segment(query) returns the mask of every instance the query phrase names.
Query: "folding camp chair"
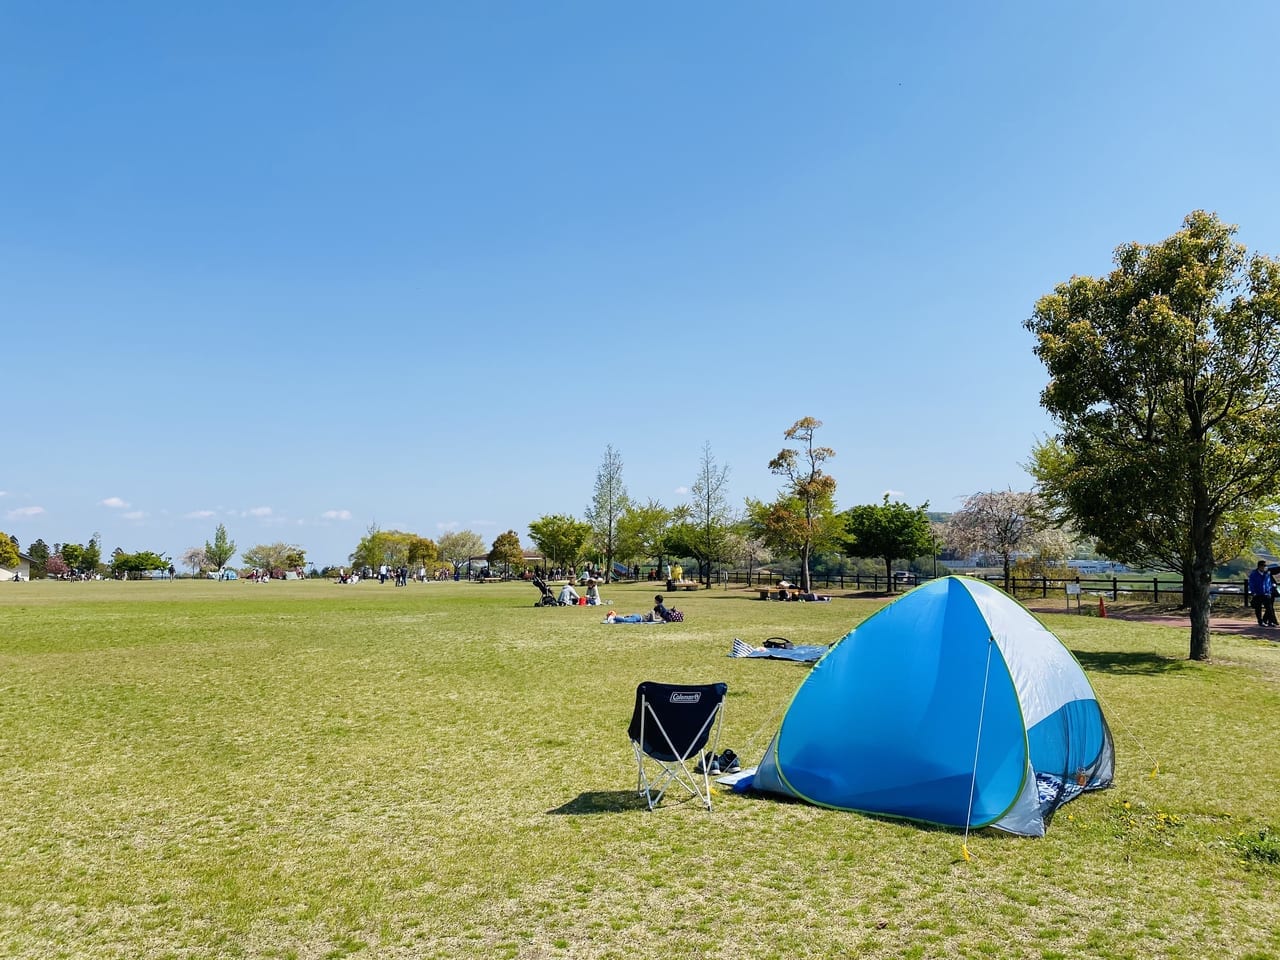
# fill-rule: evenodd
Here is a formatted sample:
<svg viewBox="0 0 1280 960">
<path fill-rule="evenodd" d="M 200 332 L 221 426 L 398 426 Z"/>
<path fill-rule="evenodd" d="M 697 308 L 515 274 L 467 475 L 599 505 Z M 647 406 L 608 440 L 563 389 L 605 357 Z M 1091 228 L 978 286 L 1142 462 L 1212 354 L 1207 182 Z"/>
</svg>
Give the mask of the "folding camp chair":
<svg viewBox="0 0 1280 960">
<path fill-rule="evenodd" d="M 672 784 L 679 784 L 711 810 L 711 797 L 708 764 L 703 762 L 702 751 L 710 741 L 712 755 L 718 744 L 727 684 L 679 685 L 646 681 L 637 687 L 633 714 L 628 731 L 638 766 L 637 792 L 646 799 L 652 811 Z"/>
</svg>

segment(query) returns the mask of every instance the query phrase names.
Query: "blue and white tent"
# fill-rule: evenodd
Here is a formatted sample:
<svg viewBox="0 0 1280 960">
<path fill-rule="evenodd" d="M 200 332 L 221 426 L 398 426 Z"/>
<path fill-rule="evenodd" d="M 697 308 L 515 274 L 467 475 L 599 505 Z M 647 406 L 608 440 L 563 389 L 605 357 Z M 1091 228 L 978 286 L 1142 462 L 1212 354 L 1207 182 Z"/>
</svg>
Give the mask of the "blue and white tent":
<svg viewBox="0 0 1280 960">
<path fill-rule="evenodd" d="M 1083 792 L 1112 784 L 1115 756 L 1110 732 L 1084 671 L 1063 644 L 1013 598 L 980 580 L 948 576 L 922 585 L 870 617 L 834 645 L 802 683 L 755 775 L 752 787 L 836 808 L 961 828 L 991 826 L 1021 835 L 1043 835 L 1056 808 Z"/>
</svg>

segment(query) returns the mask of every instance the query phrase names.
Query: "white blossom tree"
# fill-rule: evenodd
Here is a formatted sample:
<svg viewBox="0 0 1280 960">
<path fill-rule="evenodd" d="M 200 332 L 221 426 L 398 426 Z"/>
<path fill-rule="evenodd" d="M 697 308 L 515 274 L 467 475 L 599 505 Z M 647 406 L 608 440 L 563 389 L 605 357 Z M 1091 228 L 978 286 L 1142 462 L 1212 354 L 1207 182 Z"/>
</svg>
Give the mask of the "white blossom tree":
<svg viewBox="0 0 1280 960">
<path fill-rule="evenodd" d="M 964 551 L 983 551 L 999 555 L 1002 559 L 1005 589 L 1009 590 L 1011 559 L 1015 553 L 1039 549 L 1038 539 L 1047 526 L 1043 520 L 1043 506 L 1035 493 L 1006 490 L 981 492 L 969 496 L 960 510 L 952 515 L 947 525 L 946 540 L 951 547 Z"/>
<path fill-rule="evenodd" d="M 204 549 L 200 547 L 192 547 L 183 554 L 181 561 L 184 566 L 191 568 L 193 576 L 198 575 L 206 566 L 208 562 L 206 553 Z"/>
</svg>

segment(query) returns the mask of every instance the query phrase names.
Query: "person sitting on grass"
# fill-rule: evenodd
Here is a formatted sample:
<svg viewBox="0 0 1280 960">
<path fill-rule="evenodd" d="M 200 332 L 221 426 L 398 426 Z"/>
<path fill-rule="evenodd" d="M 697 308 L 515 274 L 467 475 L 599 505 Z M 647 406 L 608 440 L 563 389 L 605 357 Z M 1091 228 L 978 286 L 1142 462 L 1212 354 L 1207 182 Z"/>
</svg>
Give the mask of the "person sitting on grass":
<svg viewBox="0 0 1280 960">
<path fill-rule="evenodd" d="M 586 593 L 587 601 L 587 606 L 597 605 L 601 605 L 601 600 L 598 585 L 596 579 L 592 579 L 588 581 Z"/>
<path fill-rule="evenodd" d="M 567 582 L 562 589 L 558 597 L 558 602 L 562 605 L 576 605 L 579 599 L 579 595 L 573 587 L 571 583 Z"/>
<path fill-rule="evenodd" d="M 662 595 L 655 595 L 654 599 L 655 605 L 652 611 L 646 619 L 652 622 L 669 621 L 671 617 L 670 611 L 664 606 L 664 599 Z"/>
</svg>

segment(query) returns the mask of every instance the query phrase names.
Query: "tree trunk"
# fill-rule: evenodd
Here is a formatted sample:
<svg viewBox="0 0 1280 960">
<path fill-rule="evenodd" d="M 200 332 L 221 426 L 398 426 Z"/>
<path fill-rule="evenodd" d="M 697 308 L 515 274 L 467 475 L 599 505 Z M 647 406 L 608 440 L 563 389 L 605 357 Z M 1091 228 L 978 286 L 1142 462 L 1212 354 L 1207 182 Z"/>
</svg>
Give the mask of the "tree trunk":
<svg viewBox="0 0 1280 960">
<path fill-rule="evenodd" d="M 807 593 L 811 592 L 811 588 L 810 569 L 809 565 L 810 559 L 811 545 L 807 543 L 802 546 L 801 553 L 801 569 L 800 573 L 801 583 L 800 585 L 802 592 Z"/>
<path fill-rule="evenodd" d="M 1205 515 L 1206 511 L 1195 509 L 1193 513 L 1192 535 L 1194 556 L 1189 599 L 1191 631 L 1189 659 L 1204 661 L 1210 659 L 1210 590 L 1214 568 L 1213 545 L 1214 530 Z"/>
<path fill-rule="evenodd" d="M 1011 570 L 1010 557 L 1009 553 L 1002 554 L 1003 564 L 1004 590 L 1012 595 L 1010 579 Z"/>
<path fill-rule="evenodd" d="M 887 589 L 890 593 L 894 592 L 894 587 L 891 570 L 892 558 L 886 556 L 885 562 Z"/>
</svg>

